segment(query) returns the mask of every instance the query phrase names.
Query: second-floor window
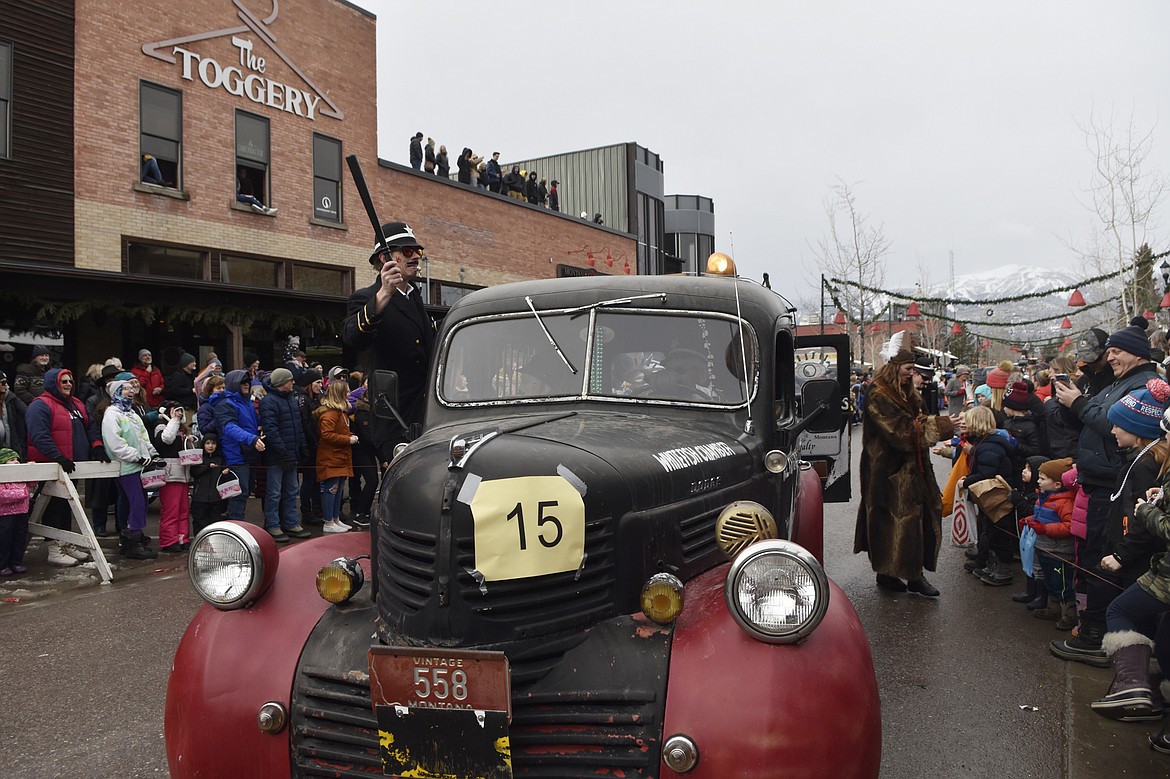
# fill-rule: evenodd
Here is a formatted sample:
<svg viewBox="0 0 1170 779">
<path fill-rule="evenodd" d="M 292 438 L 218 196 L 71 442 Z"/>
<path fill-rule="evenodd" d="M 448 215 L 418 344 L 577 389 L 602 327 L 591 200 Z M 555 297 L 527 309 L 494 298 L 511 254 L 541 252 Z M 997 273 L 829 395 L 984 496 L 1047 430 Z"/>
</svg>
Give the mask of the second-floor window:
<svg viewBox="0 0 1170 779">
<path fill-rule="evenodd" d="M 141 82 L 140 87 L 140 153 L 139 160 L 140 180 L 144 183 L 181 189 L 182 115 L 182 92 L 152 84 Z"/>
<path fill-rule="evenodd" d="M 237 195 L 251 196 L 267 207 L 273 207 L 270 185 L 270 136 L 268 119 L 242 111 L 236 111 L 235 154 Z"/>
<path fill-rule="evenodd" d="M 313 195 L 314 199 L 313 212 L 314 217 L 320 220 L 342 222 L 341 197 L 342 165 L 342 147 L 340 141 L 320 135 L 313 134 Z"/>
</svg>

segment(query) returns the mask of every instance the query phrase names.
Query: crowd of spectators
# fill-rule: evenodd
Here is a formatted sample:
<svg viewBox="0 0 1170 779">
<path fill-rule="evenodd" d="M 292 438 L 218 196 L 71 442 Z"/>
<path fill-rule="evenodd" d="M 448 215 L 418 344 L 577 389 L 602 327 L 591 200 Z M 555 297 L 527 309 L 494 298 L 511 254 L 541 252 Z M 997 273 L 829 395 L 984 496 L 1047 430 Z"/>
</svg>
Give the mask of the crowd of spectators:
<svg viewBox="0 0 1170 779">
<path fill-rule="evenodd" d="M 540 177 L 536 171 L 523 169 L 518 165 L 513 165 L 505 174 L 499 161 L 500 152 L 494 152 L 487 160 L 465 146 L 456 160 L 456 181 L 472 188 L 483 189 L 555 211 L 560 212 L 559 181 Z M 430 174 L 446 178 L 450 177 L 450 168 L 446 146 L 440 144 L 436 153 L 434 139 L 428 137 L 423 145 L 424 136 L 421 130 L 412 136 L 409 143 L 409 159 L 412 168 Z M 592 221 L 603 225 L 599 212 Z M 582 219 L 589 219 L 588 214 L 583 212 Z"/>
<path fill-rule="evenodd" d="M 951 414 L 959 433 L 932 451 L 948 460 L 952 469 L 942 496 L 944 514 L 969 500 L 977 521 L 976 543 L 966 550 L 965 569 L 987 586 L 1008 586 L 1022 576 L 1026 585 L 1010 598 L 1066 635 L 1049 642 L 1049 653 L 1062 660 L 1115 669 L 1111 686 L 1089 706 L 1098 714 L 1118 721 L 1153 722 L 1162 719 L 1170 689 L 1170 576 L 1170 390 L 1166 380 L 1165 335 L 1147 336 L 1148 321 L 1138 316 L 1111 335 L 1096 327 L 1078 336 L 1075 353 L 1038 363 L 1004 361 L 985 369 L 959 365 L 944 374 L 925 364 L 916 379 L 929 413 Z M 1170 754 L 1170 727 L 1149 738 L 1154 749 Z M 859 407 L 867 404 L 868 381 L 859 376 L 853 391 Z"/>
<path fill-rule="evenodd" d="M 117 463 L 117 477 L 78 479 L 95 537 L 117 539 L 122 558 L 143 560 L 186 551 L 193 536 L 219 518 L 246 520 L 247 501 L 259 498 L 265 528 L 279 544 L 313 535 L 305 525 L 317 525 L 330 534 L 368 526 L 377 474 L 383 466 L 369 437 L 369 410 L 362 371 L 310 363 L 294 337 L 285 343 L 285 363 L 265 369 L 256 353 L 246 353 L 239 367 L 228 372 L 214 352 L 199 367 L 196 357 L 184 351 L 166 376 L 148 348 L 138 350 L 128 370 L 118 356 L 90 365 L 84 372 L 54 365 L 50 349 L 34 345 L 28 362 L 18 365 L 11 377 L 0 372 L 0 462 L 56 462 L 66 474 L 74 473 L 77 461 L 94 460 Z M 26 574 L 25 554 L 29 546 L 28 519 L 40 485 L 0 481 L 0 578 Z M 46 564 L 72 567 L 91 560 L 90 552 L 80 546 L 46 538 Z M 41 523 L 62 530 L 71 530 L 74 515 L 65 499 L 53 497 L 47 502 Z M 159 536 L 156 549 L 146 532 L 147 502 L 159 499 Z"/>
</svg>

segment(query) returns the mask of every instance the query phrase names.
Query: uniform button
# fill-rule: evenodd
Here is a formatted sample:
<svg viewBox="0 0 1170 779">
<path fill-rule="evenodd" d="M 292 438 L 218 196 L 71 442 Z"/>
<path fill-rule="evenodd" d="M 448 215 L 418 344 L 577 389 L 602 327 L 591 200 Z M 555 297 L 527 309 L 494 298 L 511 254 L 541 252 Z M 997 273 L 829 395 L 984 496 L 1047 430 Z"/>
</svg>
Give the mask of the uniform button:
<svg viewBox="0 0 1170 779">
<path fill-rule="evenodd" d="M 416 338 L 415 344 L 418 345 L 420 344 L 420 341 L 417 339 Z"/>
</svg>

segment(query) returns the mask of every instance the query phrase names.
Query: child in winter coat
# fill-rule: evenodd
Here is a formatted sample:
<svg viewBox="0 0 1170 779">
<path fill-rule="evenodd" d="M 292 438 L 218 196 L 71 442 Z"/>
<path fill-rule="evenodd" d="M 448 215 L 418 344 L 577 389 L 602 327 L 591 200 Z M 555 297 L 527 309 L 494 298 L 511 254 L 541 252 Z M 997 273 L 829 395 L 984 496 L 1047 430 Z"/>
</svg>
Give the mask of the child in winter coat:
<svg viewBox="0 0 1170 779">
<path fill-rule="evenodd" d="M 226 508 L 226 500 L 220 498 L 218 488 L 219 480 L 226 466 L 223 454 L 219 450 L 218 436 L 212 433 L 204 436 L 202 440 L 203 458 L 201 464 L 191 466 L 190 472 L 194 482 L 191 500 L 191 532 L 193 537 L 198 535 L 207 526 L 219 520 Z"/>
<path fill-rule="evenodd" d="M 189 468 L 181 462 L 179 453 L 187 436 L 187 427 L 184 422 L 185 414 L 183 407 L 176 404 L 164 404 L 159 410 L 158 422 L 154 430 L 154 443 L 165 464 L 166 482 L 160 490 L 160 502 L 161 510 L 159 534 L 160 551 L 171 553 L 183 552 L 189 548 L 189 536 L 188 519 L 190 511 L 188 486 L 189 482 Z"/>
<path fill-rule="evenodd" d="M 965 412 L 969 440 L 963 445 L 970 463 L 970 474 L 958 482 L 959 488 L 968 488 L 975 483 L 1001 476 L 1010 483 L 1018 479 L 1014 471 L 1015 441 L 1008 436 L 997 433 L 995 418 L 990 408 L 978 406 Z M 1013 579 L 1010 565 L 1018 544 L 1013 517 L 1010 513 L 994 523 L 983 511 L 978 511 L 980 557 L 964 565 L 988 585 L 999 586 L 1010 584 Z"/>
<path fill-rule="evenodd" d="M 1039 495 L 1033 514 L 1023 520 L 1022 524 L 1033 529 L 1037 535 L 1035 550 L 1043 575 L 1044 593 L 1029 605 L 1036 607 L 1035 617 L 1058 619 L 1057 629 L 1068 630 L 1076 625 L 1076 604 L 1071 562 L 1074 551 L 1071 529 L 1074 493 L 1064 488 L 1061 478 L 1073 465 L 1069 457 L 1045 462 L 1039 468 Z M 1056 597 L 1062 605 L 1059 614 L 1048 608 L 1049 597 Z"/>
<path fill-rule="evenodd" d="M 316 471 L 321 490 L 325 523 L 322 530 L 326 533 L 346 532 L 352 528 L 340 521 L 341 505 L 341 483 L 343 478 L 353 477 L 352 447 L 359 441 L 357 435 L 351 433 L 348 416 L 348 384 L 342 380 L 335 380 L 329 385 L 321 404 L 315 411 L 319 440 L 316 461 Z"/>
<path fill-rule="evenodd" d="M 28 519 L 30 504 L 30 487 L 35 488 L 37 482 L 0 482 L 0 577 L 4 577 L 27 573 L 27 568 L 22 564 L 28 541 Z M 20 463 L 18 452 L 4 447 L 0 452 L 0 464 Z"/>
<path fill-rule="evenodd" d="M 1012 492 L 1012 501 L 1020 521 L 1020 531 L 1025 527 L 1024 520 L 1033 514 L 1039 494 L 1039 486 L 1040 466 L 1049 460 L 1041 455 L 1034 455 L 1026 458 L 1021 474 L 1021 489 Z M 1013 602 L 1028 604 L 1029 608 L 1039 599 L 1047 603 L 1047 591 L 1044 585 L 1044 575 L 1040 563 L 1039 556 L 1035 556 L 1033 570 L 1024 572 L 1026 579 L 1026 591 L 1012 595 Z"/>
<path fill-rule="evenodd" d="M 112 402 L 103 415 L 101 428 L 103 441 L 107 451 L 120 466 L 119 483 L 128 503 L 127 529 L 121 535 L 121 555 L 133 559 L 154 559 L 158 554 L 149 545 L 143 534 L 146 524 L 146 498 L 140 475 L 145 467 L 159 460 L 158 453 L 151 443 L 142 419 L 133 407 L 137 388 L 137 381 L 115 379 L 106 386 Z"/>
</svg>

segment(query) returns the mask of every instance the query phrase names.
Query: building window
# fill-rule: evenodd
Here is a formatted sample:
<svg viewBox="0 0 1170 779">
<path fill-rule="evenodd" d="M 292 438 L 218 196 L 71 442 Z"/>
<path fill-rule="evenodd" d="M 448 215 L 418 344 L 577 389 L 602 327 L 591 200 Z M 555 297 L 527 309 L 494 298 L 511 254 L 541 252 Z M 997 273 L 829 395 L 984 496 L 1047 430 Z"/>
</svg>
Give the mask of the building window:
<svg viewBox="0 0 1170 779">
<path fill-rule="evenodd" d="M 321 220 L 342 222 L 341 199 L 342 161 L 342 146 L 340 141 L 315 134 L 313 134 L 313 169 L 314 173 L 313 190 L 314 201 L 313 210 L 314 217 Z"/>
<path fill-rule="evenodd" d="M 297 291 L 341 295 L 348 295 L 352 290 L 352 284 L 350 278 L 350 271 L 346 270 L 296 264 L 292 268 L 292 288 Z"/>
<path fill-rule="evenodd" d="M 182 112 L 182 92 L 143 82 L 140 85 L 140 154 L 138 162 L 142 182 L 181 188 Z"/>
<path fill-rule="evenodd" d="M 438 305 L 449 307 L 473 291 L 482 287 L 435 280 L 430 283 L 429 304 L 437 299 Z"/>
<path fill-rule="evenodd" d="M 235 131 L 235 150 L 237 198 L 250 196 L 256 198 L 262 206 L 272 207 L 269 183 L 270 145 L 269 120 L 237 109 Z"/>
<path fill-rule="evenodd" d="M 282 287 L 282 263 L 228 255 L 223 255 L 220 260 L 220 281 L 225 284 L 260 287 Z"/>
<path fill-rule="evenodd" d="M 143 243 L 130 242 L 126 245 L 127 269 L 130 274 L 200 280 L 206 279 L 207 253 L 198 251 Z"/>
</svg>

